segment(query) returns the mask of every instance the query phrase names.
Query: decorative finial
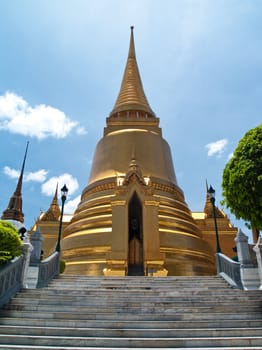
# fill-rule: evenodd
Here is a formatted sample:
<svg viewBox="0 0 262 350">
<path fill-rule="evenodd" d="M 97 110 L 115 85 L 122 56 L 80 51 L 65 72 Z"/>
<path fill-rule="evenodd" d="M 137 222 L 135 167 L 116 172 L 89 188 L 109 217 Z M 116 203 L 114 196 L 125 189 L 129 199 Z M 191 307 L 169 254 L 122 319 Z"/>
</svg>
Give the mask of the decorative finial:
<svg viewBox="0 0 262 350">
<path fill-rule="evenodd" d="M 135 160 L 136 158 L 136 150 L 135 145 L 133 145 L 131 157 L 131 160 Z"/>
<path fill-rule="evenodd" d="M 206 192 L 208 192 L 208 182 L 206 178 Z"/>
<path fill-rule="evenodd" d="M 134 34 L 133 30 L 134 26 L 131 26 L 130 41 L 127 61 L 121 86 L 119 94 L 114 107 L 109 117 L 119 115 L 116 113 L 122 112 L 126 112 L 130 111 L 137 112 L 145 112 L 141 114 L 147 114 L 151 116 L 155 116 L 153 112 L 150 107 L 144 92 L 142 83 L 136 59 L 134 39 Z"/>
</svg>

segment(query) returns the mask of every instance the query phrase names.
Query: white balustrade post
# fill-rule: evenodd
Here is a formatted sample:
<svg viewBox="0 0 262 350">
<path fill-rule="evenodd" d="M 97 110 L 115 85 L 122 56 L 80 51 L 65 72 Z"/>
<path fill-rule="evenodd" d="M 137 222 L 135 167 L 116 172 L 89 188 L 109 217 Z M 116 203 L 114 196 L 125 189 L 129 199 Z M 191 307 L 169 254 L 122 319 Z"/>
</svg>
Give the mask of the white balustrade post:
<svg viewBox="0 0 262 350">
<path fill-rule="evenodd" d="M 29 241 L 27 240 L 25 240 L 23 244 L 23 249 L 24 259 L 22 275 L 22 288 L 27 288 L 27 280 L 29 265 L 31 253 L 33 249 L 33 247 Z"/>
<path fill-rule="evenodd" d="M 240 228 L 235 239 L 236 244 L 237 248 L 238 261 L 240 262 L 241 266 L 250 267 L 254 266 L 253 265 L 249 249 L 248 240 L 248 236 L 243 233 L 241 229 Z"/>
<path fill-rule="evenodd" d="M 260 235 L 256 244 L 253 249 L 255 251 L 258 265 L 258 270 L 260 281 L 260 285 L 259 289 L 262 290 L 262 249 L 261 238 Z"/>
<path fill-rule="evenodd" d="M 248 242 L 248 236 L 243 233 L 240 228 L 235 239 L 235 240 L 237 248 L 238 259 L 240 264 L 240 271 L 241 279 L 244 290 L 255 290 L 259 288 L 260 283 L 258 274 L 258 270 L 255 265 L 254 265 L 251 257 L 250 250 Z"/>
</svg>

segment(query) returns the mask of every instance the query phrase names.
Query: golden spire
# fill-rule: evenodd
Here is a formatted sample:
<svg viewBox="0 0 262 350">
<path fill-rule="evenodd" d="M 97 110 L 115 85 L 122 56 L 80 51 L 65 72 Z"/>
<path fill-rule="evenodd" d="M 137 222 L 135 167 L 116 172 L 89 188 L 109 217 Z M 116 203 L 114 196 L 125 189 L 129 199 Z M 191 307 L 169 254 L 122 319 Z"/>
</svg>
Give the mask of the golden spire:
<svg viewBox="0 0 262 350">
<path fill-rule="evenodd" d="M 58 184 L 57 184 L 55 193 L 53 199 L 49 208 L 46 212 L 41 219 L 41 221 L 58 221 L 59 218 L 61 213 L 60 210 L 58 202 Z"/>
<path fill-rule="evenodd" d="M 26 150 L 25 153 L 23 161 L 22 167 L 15 191 L 9 201 L 8 207 L 7 208 L 3 213 L 1 219 L 4 220 L 14 220 L 23 223 L 24 221 L 24 215 L 22 211 L 22 189 L 23 177 L 28 148 L 29 142 L 27 142 Z"/>
<path fill-rule="evenodd" d="M 111 117 L 117 113 L 125 111 L 142 111 L 149 114 L 149 116 L 155 116 L 147 100 L 146 96 L 144 92 L 142 83 L 136 59 L 135 50 L 133 30 L 134 26 L 131 26 L 131 31 L 129 51 L 126 65 L 119 94 L 114 107 L 110 115 Z"/>
</svg>

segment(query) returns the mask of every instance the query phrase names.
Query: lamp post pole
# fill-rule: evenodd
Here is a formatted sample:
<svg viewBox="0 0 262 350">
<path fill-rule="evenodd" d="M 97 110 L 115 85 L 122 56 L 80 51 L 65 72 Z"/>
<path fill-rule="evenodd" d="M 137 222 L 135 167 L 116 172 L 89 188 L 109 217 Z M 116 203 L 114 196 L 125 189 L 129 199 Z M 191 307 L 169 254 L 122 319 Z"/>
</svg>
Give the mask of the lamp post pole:
<svg viewBox="0 0 262 350">
<path fill-rule="evenodd" d="M 209 197 L 212 204 L 213 209 L 214 221 L 215 226 L 216 242 L 216 253 L 221 253 L 221 249 L 219 240 L 218 231 L 216 215 L 215 200 L 215 190 L 210 186 L 207 192 L 208 192 Z"/>
<path fill-rule="evenodd" d="M 68 191 L 68 189 L 65 184 L 61 189 L 61 202 L 62 200 L 61 212 L 59 226 L 58 237 L 57 241 L 56 250 L 58 252 L 60 252 L 61 248 L 60 245 L 62 230 L 62 224 L 64 209 L 64 205 L 67 197 Z"/>
</svg>

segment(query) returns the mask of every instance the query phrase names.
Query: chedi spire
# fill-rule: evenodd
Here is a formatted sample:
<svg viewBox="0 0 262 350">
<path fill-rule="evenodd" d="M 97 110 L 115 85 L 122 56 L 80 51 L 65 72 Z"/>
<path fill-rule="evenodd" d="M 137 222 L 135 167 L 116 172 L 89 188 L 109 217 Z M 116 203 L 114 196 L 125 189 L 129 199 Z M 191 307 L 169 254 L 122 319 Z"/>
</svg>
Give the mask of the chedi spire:
<svg viewBox="0 0 262 350">
<path fill-rule="evenodd" d="M 15 191 L 9 201 L 8 207 L 7 208 L 3 213 L 1 219 L 4 220 L 13 220 L 22 223 L 24 222 L 24 215 L 22 209 L 22 188 L 24 171 L 28 148 L 29 142 L 27 142 L 26 149 L 24 157 L 20 174 Z"/>
<path fill-rule="evenodd" d="M 128 56 L 119 94 L 112 112 L 106 120 L 103 136 L 97 144 L 87 185 L 82 192 L 80 202 L 64 232 L 64 238 L 61 243 L 62 253 L 67 265 L 66 273 L 74 274 L 117 276 L 133 275 L 162 276 L 171 275 L 206 275 L 215 273 L 214 255 L 208 243 L 202 239 L 202 234 L 197 226 L 185 201 L 183 191 L 178 187 L 170 148 L 167 142 L 162 136 L 159 120 L 153 113 L 145 95 L 136 60 L 133 31 L 132 26 Z"/>
<path fill-rule="evenodd" d="M 148 102 L 145 94 L 136 59 L 134 40 L 134 36 L 133 31 L 134 27 L 131 26 L 130 42 L 128 56 L 126 65 L 121 85 L 119 94 L 114 107 L 110 115 L 111 116 L 124 111 L 131 111 L 129 112 L 139 111 L 147 113 L 151 116 L 154 116 L 154 113 L 151 108 Z"/>
</svg>

